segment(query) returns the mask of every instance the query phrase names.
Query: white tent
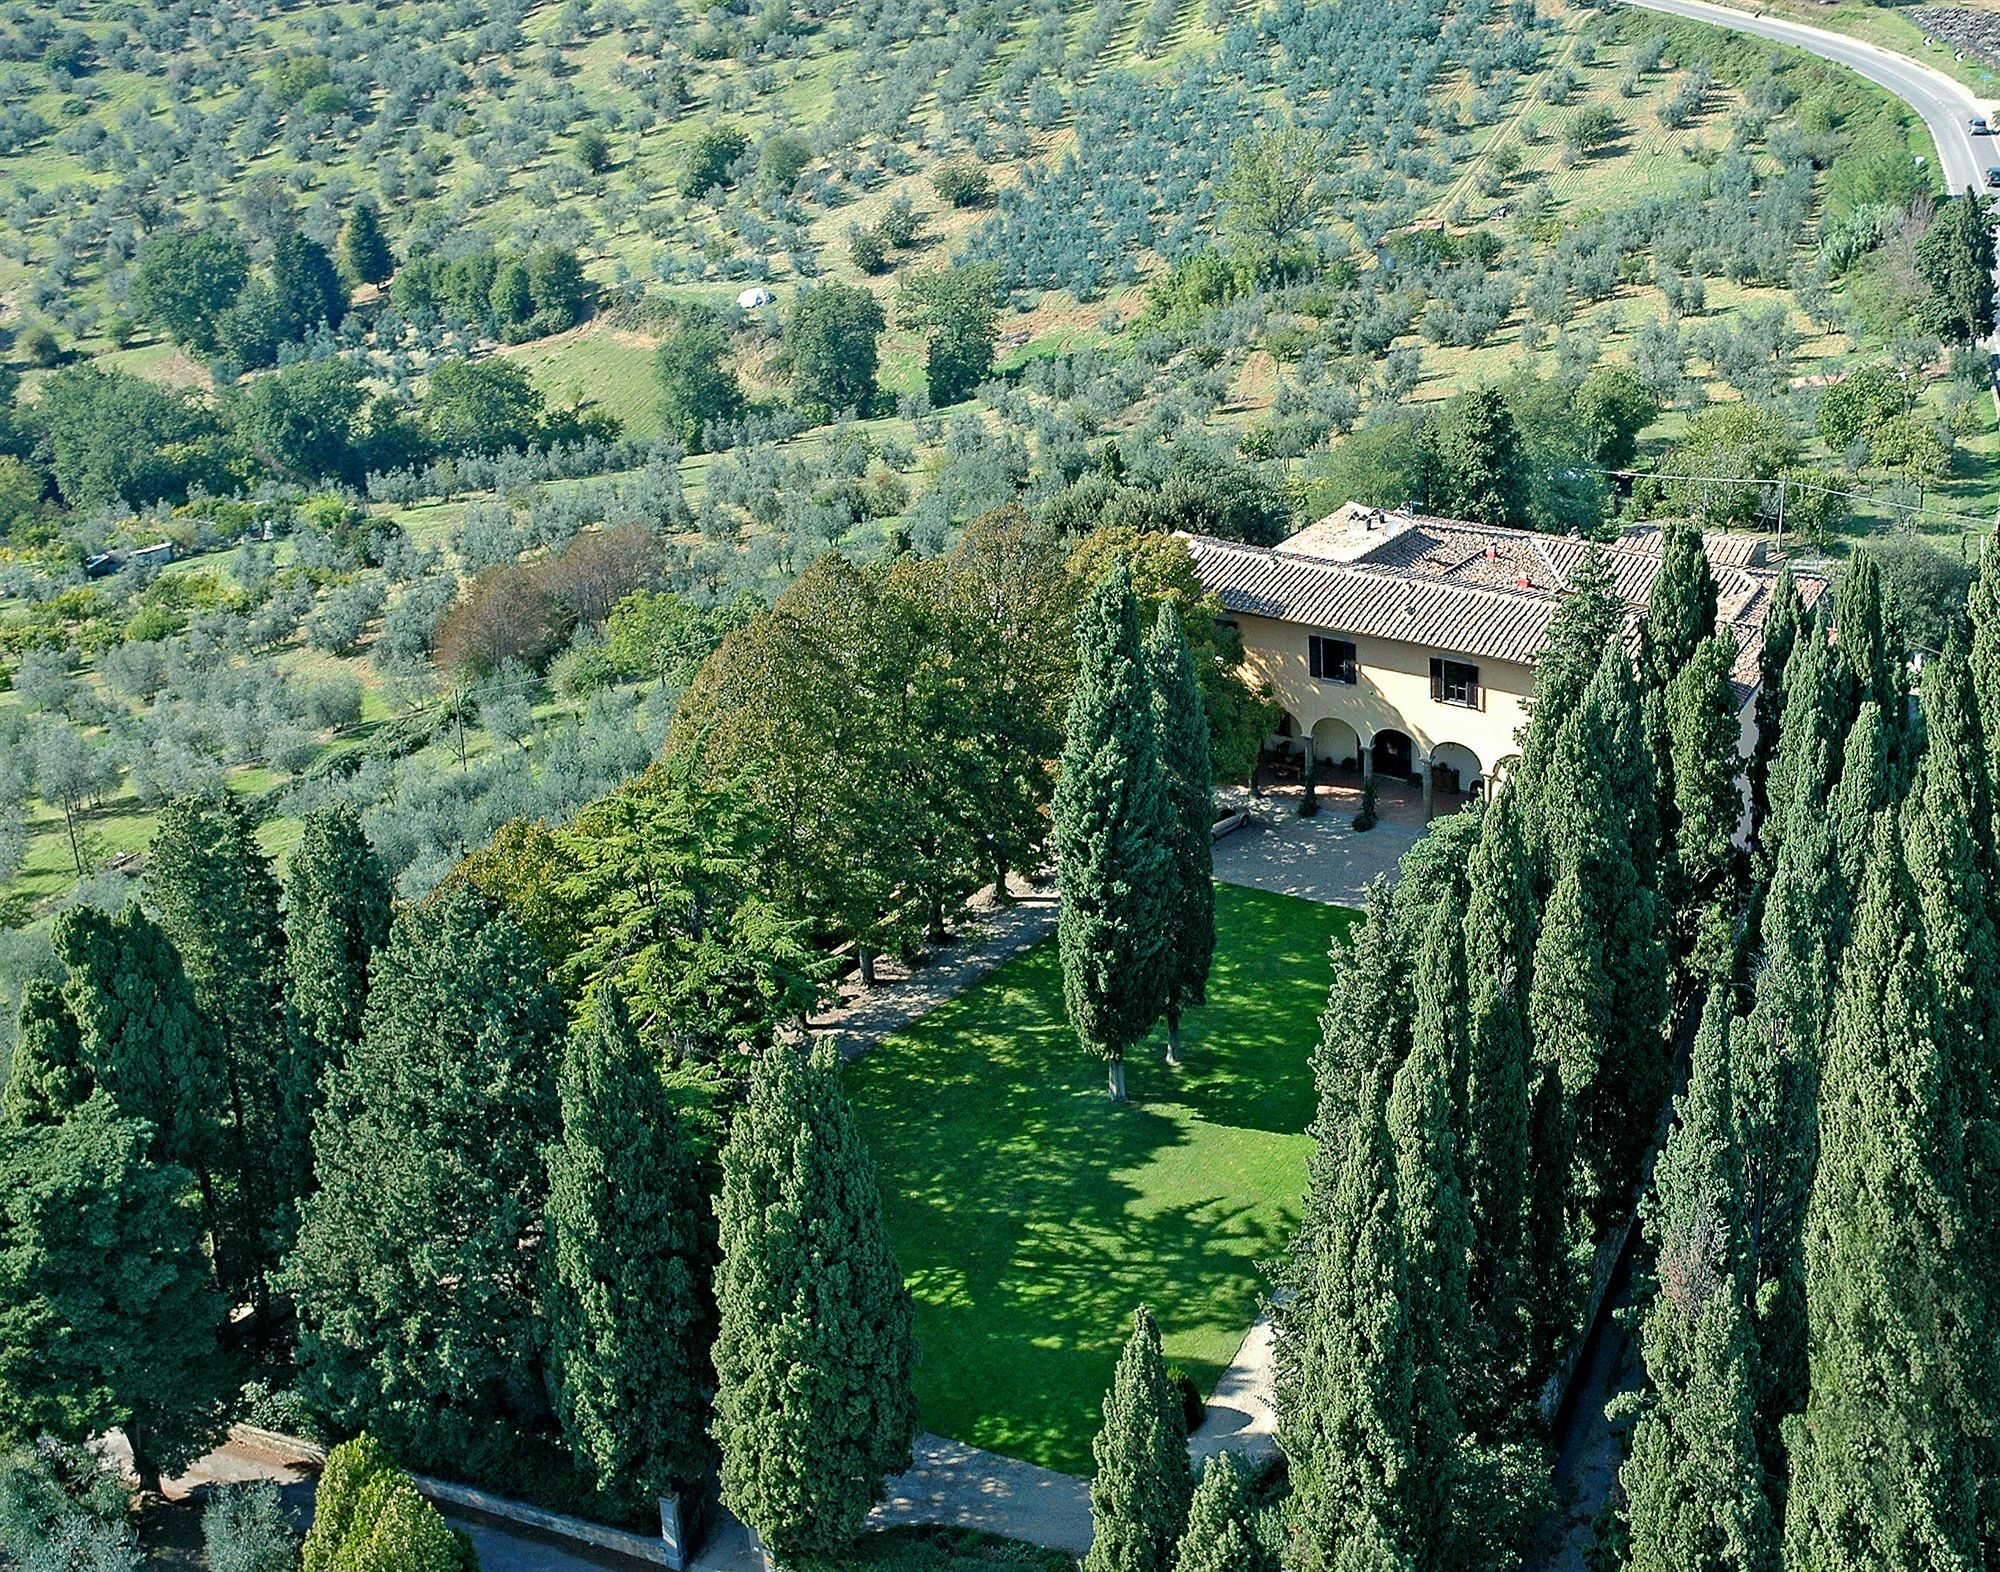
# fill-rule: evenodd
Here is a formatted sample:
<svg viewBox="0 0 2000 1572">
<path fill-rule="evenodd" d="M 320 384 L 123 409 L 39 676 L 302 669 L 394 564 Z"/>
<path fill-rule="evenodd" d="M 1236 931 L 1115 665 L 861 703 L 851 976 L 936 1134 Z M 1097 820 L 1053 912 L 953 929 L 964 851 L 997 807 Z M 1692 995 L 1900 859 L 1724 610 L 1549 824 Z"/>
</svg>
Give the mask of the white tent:
<svg viewBox="0 0 2000 1572">
<path fill-rule="evenodd" d="M 773 304 L 775 297 L 769 290 L 760 286 L 755 286 L 742 291 L 737 298 L 738 308 L 749 310 Z"/>
</svg>

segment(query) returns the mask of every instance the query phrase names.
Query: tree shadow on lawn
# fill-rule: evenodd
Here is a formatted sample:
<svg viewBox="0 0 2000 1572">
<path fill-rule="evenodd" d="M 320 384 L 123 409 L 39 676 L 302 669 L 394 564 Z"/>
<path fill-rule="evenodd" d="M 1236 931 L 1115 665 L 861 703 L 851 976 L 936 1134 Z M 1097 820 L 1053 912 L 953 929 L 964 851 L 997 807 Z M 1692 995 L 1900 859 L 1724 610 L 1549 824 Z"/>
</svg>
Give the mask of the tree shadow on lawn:
<svg viewBox="0 0 2000 1572">
<path fill-rule="evenodd" d="M 918 1306 L 919 1392 L 925 1426 L 943 1434 L 1074 1473 L 1087 1473 L 1102 1397 L 1135 1306 L 1146 1302 L 1161 1320 L 1169 1355 L 1207 1388 L 1232 1356 L 1255 1311 L 1265 1263 L 1284 1249 L 1303 1189 L 1312 1091 L 1307 1063 L 1326 989 L 1325 940 L 1345 914 L 1281 896 L 1227 889 L 1218 893 L 1219 954 L 1207 1007 L 1187 1017 L 1182 1070 L 1167 1070 L 1159 1033 L 1129 1060 L 1130 1105 L 1115 1106 L 1104 1096 L 1103 1065 L 1084 1056 L 1064 1018 L 1056 947 L 1047 941 L 867 1055 L 849 1070 L 849 1089 L 876 1164 L 892 1236 Z"/>
</svg>

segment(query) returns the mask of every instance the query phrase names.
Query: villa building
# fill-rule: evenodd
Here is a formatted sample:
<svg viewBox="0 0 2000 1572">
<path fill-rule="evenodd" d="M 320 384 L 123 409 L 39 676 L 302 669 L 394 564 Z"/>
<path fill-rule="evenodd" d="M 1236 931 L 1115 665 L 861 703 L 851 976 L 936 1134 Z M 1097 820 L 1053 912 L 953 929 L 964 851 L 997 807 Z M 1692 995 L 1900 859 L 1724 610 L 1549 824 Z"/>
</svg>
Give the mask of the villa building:
<svg viewBox="0 0 2000 1572">
<path fill-rule="evenodd" d="M 1239 629 L 1250 679 L 1267 687 L 1284 716 L 1265 753 L 1281 774 L 1311 770 L 1406 781 L 1421 787 L 1426 812 L 1483 792 L 1513 764 L 1532 689 L 1534 666 L 1559 603 L 1591 544 L 1575 539 L 1367 508 L 1351 503 L 1268 549 L 1202 536 L 1187 537 L 1199 573 Z M 1762 636 L 1780 566 L 1757 536 L 1710 534 L 1704 544 L 1718 587 L 1718 625 L 1735 630 L 1739 647 L 1733 674 L 1746 756 L 1755 741 L 1754 703 Z M 1662 562 L 1659 529 L 1638 525 L 1599 550 L 1628 609 L 1628 630 L 1640 620 Z M 1823 579 L 1801 576 L 1798 587 L 1809 606 L 1827 589 Z"/>
</svg>

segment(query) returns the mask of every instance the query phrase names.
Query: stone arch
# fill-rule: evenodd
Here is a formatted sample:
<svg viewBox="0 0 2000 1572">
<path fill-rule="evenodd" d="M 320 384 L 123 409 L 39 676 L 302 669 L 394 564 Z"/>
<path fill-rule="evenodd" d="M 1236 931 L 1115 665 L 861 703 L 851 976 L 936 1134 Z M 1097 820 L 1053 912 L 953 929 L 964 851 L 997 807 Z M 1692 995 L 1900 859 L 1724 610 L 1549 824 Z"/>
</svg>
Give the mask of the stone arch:
<svg viewBox="0 0 2000 1572">
<path fill-rule="evenodd" d="M 1432 748 L 1430 764 L 1435 790 L 1448 794 L 1454 792 L 1465 795 L 1476 795 L 1482 790 L 1484 782 L 1483 771 L 1478 755 L 1470 747 L 1453 742 L 1441 742 Z"/>
<path fill-rule="evenodd" d="M 1397 728 L 1383 728 L 1376 732 L 1370 744 L 1373 774 L 1396 779 L 1409 780 L 1415 776 L 1418 754 L 1409 735 Z"/>
<path fill-rule="evenodd" d="M 1357 770 L 1360 766 L 1362 745 L 1356 727 L 1340 717 L 1324 717 L 1314 724 L 1311 734 L 1315 758 L 1322 765 L 1338 770 Z"/>
</svg>

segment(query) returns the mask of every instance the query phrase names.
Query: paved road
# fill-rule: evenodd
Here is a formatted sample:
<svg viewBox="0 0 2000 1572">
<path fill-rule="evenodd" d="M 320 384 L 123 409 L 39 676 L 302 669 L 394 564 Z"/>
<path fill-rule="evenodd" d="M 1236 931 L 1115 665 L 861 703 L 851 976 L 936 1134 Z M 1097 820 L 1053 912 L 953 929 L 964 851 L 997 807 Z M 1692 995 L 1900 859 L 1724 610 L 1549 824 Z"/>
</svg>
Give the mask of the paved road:
<svg viewBox="0 0 2000 1572">
<path fill-rule="evenodd" d="M 1960 193 L 1968 186 L 1983 187 L 1985 169 L 2000 166 L 2000 138 L 1971 136 L 1966 125 L 1970 116 L 1993 114 L 1994 106 L 1944 74 L 1900 54 L 1854 38 L 1777 16 L 1756 14 L 1703 0 L 1628 0 L 1642 8 L 1729 27 L 1801 48 L 1851 69 L 1895 94 L 1919 114 L 1930 130 L 1943 163 L 1944 183 L 1951 192 Z"/>
</svg>

